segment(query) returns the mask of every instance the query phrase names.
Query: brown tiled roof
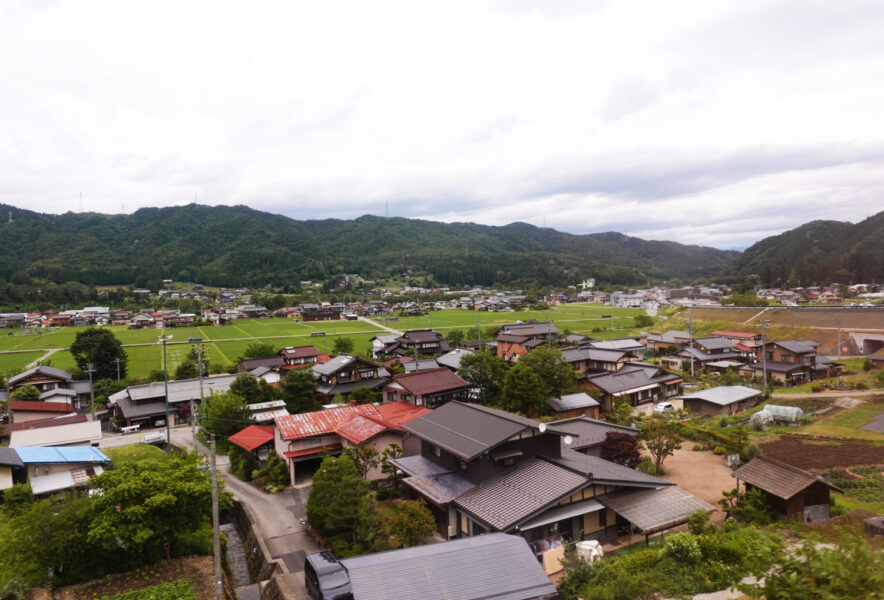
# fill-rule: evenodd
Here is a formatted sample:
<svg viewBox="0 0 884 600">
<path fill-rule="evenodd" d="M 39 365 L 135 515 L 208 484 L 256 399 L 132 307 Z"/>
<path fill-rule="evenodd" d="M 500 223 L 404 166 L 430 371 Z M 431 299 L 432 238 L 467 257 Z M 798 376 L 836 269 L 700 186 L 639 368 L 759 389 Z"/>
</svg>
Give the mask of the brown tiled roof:
<svg viewBox="0 0 884 600">
<path fill-rule="evenodd" d="M 289 347 L 284 348 L 279 352 L 287 358 L 316 357 L 321 353 L 312 345 L 307 346 Z"/>
<path fill-rule="evenodd" d="M 12 424 L 10 430 L 13 431 L 18 431 L 58 426 L 88 421 L 87 415 L 82 414 L 57 417 L 52 417 L 44 419 L 39 419 Z"/>
<path fill-rule="evenodd" d="M 262 357 L 243 360 L 240 364 L 245 371 L 250 371 L 256 368 L 263 367 L 280 367 L 283 363 L 283 359 L 279 356 L 273 356 L 269 357 Z"/>
<path fill-rule="evenodd" d="M 469 387 L 469 383 L 465 380 L 444 366 L 431 369 L 420 370 L 408 373 L 394 375 L 392 381 L 400 385 L 415 396 L 422 396 L 456 389 Z"/>
<path fill-rule="evenodd" d="M 425 342 L 442 341 L 444 339 L 441 333 L 428 329 L 424 329 L 422 330 L 416 330 L 406 331 L 400 339 L 405 339 L 414 342 Z"/>
<path fill-rule="evenodd" d="M 65 402 L 47 402 L 21 400 L 17 401 L 9 401 L 9 411 L 32 412 L 40 412 L 69 413 L 74 411 L 72 404 Z"/>
<path fill-rule="evenodd" d="M 732 473 L 735 478 L 783 499 L 790 499 L 804 490 L 814 483 L 819 482 L 836 491 L 843 491 L 828 482 L 820 476 L 816 475 L 766 456 L 758 456 Z"/>
</svg>

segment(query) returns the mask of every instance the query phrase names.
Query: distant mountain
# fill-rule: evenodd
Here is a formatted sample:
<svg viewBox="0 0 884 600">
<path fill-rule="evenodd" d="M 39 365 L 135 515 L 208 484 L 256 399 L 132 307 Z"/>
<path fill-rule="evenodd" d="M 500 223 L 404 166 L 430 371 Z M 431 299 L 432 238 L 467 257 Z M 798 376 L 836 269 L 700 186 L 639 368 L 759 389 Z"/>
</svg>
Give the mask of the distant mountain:
<svg viewBox="0 0 884 600">
<path fill-rule="evenodd" d="M 835 221 L 813 221 L 794 229 L 760 241 L 750 247 L 733 263 L 725 270 L 728 275 L 744 278 L 752 274 L 758 275 L 764 284 L 769 286 L 790 283 L 803 286 L 836 282 L 845 283 L 884 281 L 884 211 L 855 224 Z"/>
<path fill-rule="evenodd" d="M 57 282 L 73 281 L 100 285 L 127 284 L 150 285 L 165 277 L 214 285 L 295 285 L 303 279 L 322 280 L 339 273 L 357 273 L 369 279 L 408 274 L 421 277 L 430 275 L 436 283 L 452 286 L 501 283 L 537 284 L 563 286 L 591 277 L 614 284 L 645 284 L 649 280 L 691 280 L 715 276 L 739 256 L 739 252 L 660 241 L 647 241 L 617 233 L 574 235 L 521 223 L 498 227 L 464 223 L 448 224 L 418 220 L 364 216 L 354 220 L 335 219 L 300 221 L 243 207 L 189 205 L 180 207 L 142 209 L 130 215 L 107 216 L 93 213 L 50 215 L 0 205 L 4 221 L 0 226 L 0 274 L 9 281 L 45 280 Z"/>
</svg>

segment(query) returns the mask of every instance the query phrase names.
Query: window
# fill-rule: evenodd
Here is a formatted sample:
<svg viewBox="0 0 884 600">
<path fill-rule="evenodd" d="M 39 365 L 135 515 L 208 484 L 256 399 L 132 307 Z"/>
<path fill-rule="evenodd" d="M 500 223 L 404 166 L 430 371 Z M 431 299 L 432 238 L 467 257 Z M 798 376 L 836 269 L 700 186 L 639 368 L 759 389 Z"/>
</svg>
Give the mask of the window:
<svg viewBox="0 0 884 600">
<path fill-rule="evenodd" d="M 302 441 L 302 448 L 309 448 L 318 446 L 322 445 L 322 437 L 314 437 L 312 438 L 307 438 Z"/>
<path fill-rule="evenodd" d="M 433 455 L 437 457 L 441 457 L 441 450 L 442 449 L 437 446 L 433 445 L 431 445 L 431 451 Z"/>
<path fill-rule="evenodd" d="M 375 376 L 375 371 L 370 369 L 363 369 L 358 372 L 360 373 L 359 374 L 361 379 L 367 379 L 374 378 Z"/>
</svg>

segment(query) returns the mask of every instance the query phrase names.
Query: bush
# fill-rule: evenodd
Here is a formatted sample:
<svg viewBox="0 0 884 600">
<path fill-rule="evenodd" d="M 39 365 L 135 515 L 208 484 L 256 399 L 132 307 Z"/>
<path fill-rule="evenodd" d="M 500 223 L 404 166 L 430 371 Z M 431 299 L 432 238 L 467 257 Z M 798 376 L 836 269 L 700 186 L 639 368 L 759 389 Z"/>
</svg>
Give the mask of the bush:
<svg viewBox="0 0 884 600">
<path fill-rule="evenodd" d="M 714 454 L 717 455 L 723 455 L 727 453 L 727 451 L 724 447 L 720 446 L 716 446 L 713 450 Z"/>
<path fill-rule="evenodd" d="M 667 536 L 664 543 L 663 554 L 674 559 L 680 563 L 691 564 L 696 564 L 700 562 L 703 557 L 700 547 L 695 536 L 690 533 L 684 532 L 673 534 Z"/>
<path fill-rule="evenodd" d="M 863 361 L 862 367 L 863 371 L 868 371 L 874 368 L 874 363 L 871 359 L 867 358 Z"/>
<path fill-rule="evenodd" d="M 811 387 L 811 391 L 815 393 L 822 392 L 824 388 L 822 384 L 813 384 Z"/>
<path fill-rule="evenodd" d="M 187 580 L 182 579 L 173 582 L 162 584 L 145 589 L 120 593 L 112 596 L 103 596 L 100 600 L 197 600 L 194 592 Z"/>
<path fill-rule="evenodd" d="M 761 454 L 761 452 L 758 446 L 752 443 L 748 443 L 740 454 L 740 459 L 741 463 L 746 463 L 750 461 Z"/>
<path fill-rule="evenodd" d="M 696 452 L 698 451 L 702 451 L 704 448 L 702 444 L 697 443 L 696 445 L 695 443 L 692 449 L 692 450 Z"/>
<path fill-rule="evenodd" d="M 853 388 L 857 390 L 864 390 L 868 389 L 868 386 L 864 383 L 862 382 L 858 382 L 854 384 Z"/>
</svg>

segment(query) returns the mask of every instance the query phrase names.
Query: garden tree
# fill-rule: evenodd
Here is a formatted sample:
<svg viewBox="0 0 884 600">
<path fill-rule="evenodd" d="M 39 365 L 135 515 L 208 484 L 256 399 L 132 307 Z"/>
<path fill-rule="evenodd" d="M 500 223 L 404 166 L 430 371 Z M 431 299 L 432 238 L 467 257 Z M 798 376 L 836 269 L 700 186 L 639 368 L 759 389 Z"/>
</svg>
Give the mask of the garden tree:
<svg viewBox="0 0 884 600">
<path fill-rule="evenodd" d="M 365 479 L 368 473 L 372 468 L 376 468 L 380 463 L 380 453 L 374 448 L 370 446 L 364 446 L 359 445 L 355 446 L 350 446 L 343 449 L 343 454 L 349 457 L 354 463 L 359 474 Z"/>
<path fill-rule="evenodd" d="M 645 314 L 641 314 L 634 317 L 634 323 L 636 328 L 650 327 L 654 325 L 654 318 L 650 316 Z"/>
<path fill-rule="evenodd" d="M 255 478 L 266 487 L 286 487 L 290 482 L 290 476 L 288 468 L 285 461 L 278 456 L 274 450 L 268 452 L 266 460 L 266 466 L 258 471 Z"/>
<path fill-rule="evenodd" d="M 106 471 L 91 480 L 91 485 L 100 492 L 93 497 L 93 517 L 88 529 L 87 541 L 113 547 L 119 544 L 134 550 L 162 549 L 166 558 L 171 558 L 174 544 L 187 534 L 196 532 L 205 527 L 211 516 L 212 495 L 209 471 L 202 469 L 204 461 L 195 452 L 187 455 L 169 454 L 161 458 L 122 463 L 115 469 Z M 218 497 L 222 510 L 232 505 L 230 493 L 223 493 Z"/>
<path fill-rule="evenodd" d="M 204 398 L 199 409 L 199 424 L 205 430 L 221 438 L 218 442 L 219 446 L 225 450 L 228 445 L 227 438 L 240 431 L 251 423 L 251 412 L 243 398 L 235 393 L 227 392 L 228 393 L 212 394 Z"/>
<path fill-rule="evenodd" d="M 520 358 L 518 364 L 524 364 L 531 368 L 538 376 L 544 384 L 547 399 L 554 397 L 558 398 L 570 391 L 576 383 L 576 375 L 574 369 L 563 361 L 561 352 L 557 349 L 545 347 L 538 347 Z"/>
<path fill-rule="evenodd" d="M 459 329 L 452 329 L 446 333 L 445 337 L 452 346 L 459 346 L 463 342 L 465 338 L 465 334 L 463 330 Z"/>
<path fill-rule="evenodd" d="M 77 333 L 74 341 L 70 348 L 70 352 L 73 356 L 79 369 L 85 372 L 92 363 L 94 370 L 92 379 L 116 379 L 118 372 L 117 359 L 119 359 L 119 378 L 125 378 L 128 357 L 120 342 L 110 329 L 103 329 L 91 327 Z"/>
<path fill-rule="evenodd" d="M 630 426 L 638 419 L 633 413 L 634 409 L 627 399 L 621 399 L 614 402 L 614 411 L 611 413 L 606 415 L 606 419 L 610 422 L 625 426 Z"/>
<path fill-rule="evenodd" d="M 190 360 L 185 360 L 178 365 L 174 373 L 173 379 L 178 380 L 199 378 L 199 373 L 195 363 Z"/>
<path fill-rule="evenodd" d="M 29 482 L 16 484 L 9 488 L 3 490 L 3 498 L 2 509 L 8 514 L 15 514 L 27 509 L 34 503 L 35 499 Z"/>
<path fill-rule="evenodd" d="M 338 457 L 328 457 L 324 459 L 314 477 L 306 508 L 307 517 L 311 525 L 320 536 L 328 540 L 337 557 L 341 557 L 364 553 L 371 551 L 379 527 L 374 500 L 368 483 L 360 475 L 354 462 L 350 457 L 342 455 Z"/>
<path fill-rule="evenodd" d="M 315 395 L 319 385 L 310 368 L 302 368 L 288 371 L 284 380 L 277 385 L 280 390 L 280 397 L 286 404 L 287 410 L 292 414 L 322 410 L 322 405 Z"/>
<path fill-rule="evenodd" d="M 600 452 L 600 458 L 634 469 L 637 466 L 641 459 L 638 447 L 638 443 L 635 435 L 625 432 L 609 431 L 601 445 Z"/>
<path fill-rule="evenodd" d="M 338 336 L 334 338 L 332 350 L 335 355 L 344 354 L 353 354 L 355 345 L 351 337 L 344 336 Z"/>
<path fill-rule="evenodd" d="M 500 326 L 493 326 L 495 325 L 486 327 L 481 330 L 482 340 L 478 341 L 492 341 L 496 339 Z"/>
<path fill-rule="evenodd" d="M 249 343 L 238 361 L 257 358 L 269 357 L 275 355 L 277 352 L 276 348 L 271 343 L 258 341 Z"/>
<path fill-rule="evenodd" d="M 133 383 L 130 379 L 119 380 L 113 379 L 102 379 L 94 382 L 93 387 L 95 398 L 95 405 L 98 407 L 103 407 L 107 405 L 110 396 L 124 389 Z"/>
<path fill-rule="evenodd" d="M 640 437 L 645 447 L 653 459 L 655 470 L 658 474 L 662 472 L 662 465 L 665 459 L 673 454 L 676 449 L 680 447 L 681 439 L 678 433 L 677 424 L 659 419 L 654 419 L 644 424 L 641 429 L 642 433 Z"/>
<path fill-rule="evenodd" d="M 242 481 L 250 482 L 252 479 L 253 472 L 258 469 L 258 462 L 256 456 L 235 444 L 230 444 L 228 452 L 231 472 Z"/>
<path fill-rule="evenodd" d="M 487 349 L 481 349 L 471 353 L 467 353 L 462 357 L 458 374 L 478 390 L 478 399 L 482 404 L 491 405 L 496 405 L 500 403 L 503 389 L 504 378 L 507 372 L 506 362 Z"/>
<path fill-rule="evenodd" d="M 404 457 L 404 451 L 401 445 L 395 443 L 391 443 L 382 451 L 380 460 L 381 472 L 387 476 L 386 480 L 390 485 L 393 492 L 398 494 L 401 490 L 402 480 L 404 476 L 401 470 L 389 461 Z"/>
<path fill-rule="evenodd" d="M 38 400 L 40 395 L 39 389 L 33 385 L 26 385 L 13 391 L 9 396 L 10 400 Z"/>
<path fill-rule="evenodd" d="M 725 386 L 732 386 L 739 385 L 742 381 L 741 377 L 734 372 L 732 367 L 728 367 L 725 372 L 721 377 L 719 381 L 720 385 Z"/>
<path fill-rule="evenodd" d="M 68 494 L 61 503 L 56 499 L 47 499 L 32 503 L 12 514 L 4 514 L 0 522 L 0 582 L 7 581 L 14 577 L 20 577 L 29 585 L 38 585 L 51 580 L 59 584 L 76 582 L 103 575 L 114 560 L 109 550 L 87 538 L 92 516 L 92 504 L 87 496 Z"/>
<path fill-rule="evenodd" d="M 530 366 L 520 362 L 508 370 L 504 378 L 501 406 L 504 410 L 521 413 L 531 416 L 543 416 L 548 408 L 548 397 L 547 388 L 544 382 Z"/>
<path fill-rule="evenodd" d="M 358 404 L 363 404 L 367 403 L 372 402 L 373 399 L 371 390 L 366 387 L 362 386 L 355 389 L 351 392 L 351 398 Z"/>
<path fill-rule="evenodd" d="M 435 529 L 435 520 L 432 513 L 423 498 L 416 500 L 404 500 L 396 507 L 393 515 L 387 525 L 389 533 L 395 538 L 398 547 L 410 547 L 422 544 L 424 539 L 433 536 Z"/>
<path fill-rule="evenodd" d="M 734 518 L 743 523 L 755 525 L 767 525 L 775 519 L 764 492 L 756 488 L 741 492 L 738 488 L 723 492 L 722 497 L 718 502 L 724 512 L 729 516 Z"/>
<path fill-rule="evenodd" d="M 156 369 L 158 370 L 153 370 L 149 372 L 148 379 L 151 382 L 160 382 L 164 381 L 165 377 L 165 373 L 163 369 Z"/>
<path fill-rule="evenodd" d="M 229 391 L 240 396 L 249 404 L 273 401 L 276 397 L 276 391 L 266 381 L 248 374 L 242 374 L 234 379 L 230 386 Z"/>
<path fill-rule="evenodd" d="M 864 371 L 868 371 L 874 368 L 874 363 L 871 359 L 867 358 L 863 360 L 862 369 Z"/>
</svg>

